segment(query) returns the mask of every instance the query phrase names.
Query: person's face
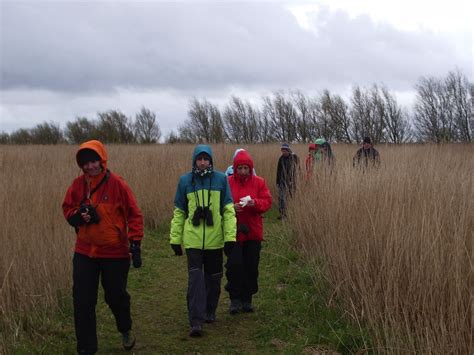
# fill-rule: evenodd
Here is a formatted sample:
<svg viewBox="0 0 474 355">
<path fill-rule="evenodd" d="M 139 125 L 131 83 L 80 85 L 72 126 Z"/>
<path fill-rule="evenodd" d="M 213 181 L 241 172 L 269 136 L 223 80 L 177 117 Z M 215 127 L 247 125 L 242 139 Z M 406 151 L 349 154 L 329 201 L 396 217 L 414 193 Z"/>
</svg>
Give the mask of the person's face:
<svg viewBox="0 0 474 355">
<path fill-rule="evenodd" d="M 92 161 L 85 163 L 82 167 L 83 171 L 88 175 L 91 176 L 98 176 L 102 171 L 101 162 L 99 161 Z"/>
<path fill-rule="evenodd" d="M 281 151 L 282 155 L 286 157 L 289 156 L 290 152 L 289 151 L 285 149 L 281 149 Z"/>
<path fill-rule="evenodd" d="M 250 167 L 247 165 L 239 165 L 237 168 L 237 174 L 244 177 L 249 175 L 250 173 Z"/>
<path fill-rule="evenodd" d="M 210 166 L 210 158 L 208 155 L 204 154 L 203 155 L 199 155 L 196 159 L 196 167 L 200 170 L 204 170 Z"/>
<path fill-rule="evenodd" d="M 371 148 L 371 144 L 369 143 L 364 142 L 363 145 L 363 149 L 367 149 L 366 150 L 370 148 Z"/>
</svg>

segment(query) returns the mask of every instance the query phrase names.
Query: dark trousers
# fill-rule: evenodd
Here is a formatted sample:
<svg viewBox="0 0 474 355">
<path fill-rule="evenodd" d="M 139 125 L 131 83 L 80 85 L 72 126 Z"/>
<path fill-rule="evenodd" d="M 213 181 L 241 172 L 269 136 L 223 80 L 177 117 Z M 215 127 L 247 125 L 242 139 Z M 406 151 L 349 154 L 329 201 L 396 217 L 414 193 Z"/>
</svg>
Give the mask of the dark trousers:
<svg viewBox="0 0 474 355">
<path fill-rule="evenodd" d="M 236 257 L 235 256 L 233 251 L 232 258 L 229 258 L 226 264 L 226 276 L 228 281 L 225 288 L 229 293 L 230 299 L 237 299 L 243 302 L 251 302 L 252 298 L 252 295 L 258 292 L 258 269 L 260 257 L 261 245 L 261 241 L 247 240 L 241 246 L 237 243 L 236 247 L 241 249 L 241 263 L 236 263 L 231 259 Z"/>
<path fill-rule="evenodd" d="M 223 273 L 223 262 L 222 249 L 210 250 L 190 249 L 186 249 L 187 260 L 188 264 L 188 281 L 187 302 L 189 322 L 191 326 L 202 325 L 206 313 L 215 313 L 220 295 L 221 281 Z"/>
<path fill-rule="evenodd" d="M 75 329 L 77 341 L 77 351 L 84 350 L 95 353 L 98 348 L 97 334 L 96 329 L 96 315 L 95 308 L 97 304 L 99 277 L 105 294 L 105 300 L 114 315 L 118 331 L 122 333 L 130 330 L 132 325 L 130 313 L 130 297 L 126 290 L 128 273 L 130 266 L 130 259 L 112 259 L 90 258 L 81 254 L 75 253 L 73 259 L 73 295 L 74 311 Z"/>
</svg>

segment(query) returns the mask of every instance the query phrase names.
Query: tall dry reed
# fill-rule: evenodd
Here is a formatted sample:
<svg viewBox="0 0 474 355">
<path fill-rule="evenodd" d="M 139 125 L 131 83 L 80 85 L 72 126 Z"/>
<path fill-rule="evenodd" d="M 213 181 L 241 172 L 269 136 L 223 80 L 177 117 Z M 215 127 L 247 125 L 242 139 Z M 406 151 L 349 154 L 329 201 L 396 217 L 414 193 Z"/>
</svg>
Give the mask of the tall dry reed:
<svg viewBox="0 0 474 355">
<path fill-rule="evenodd" d="M 326 171 L 319 171 L 312 181 L 300 181 L 299 193 L 292 203 L 290 221 L 309 259 L 322 259 L 335 293 L 356 319 L 367 322 L 375 335 L 376 345 L 385 349 L 451 352 L 466 350 L 472 345 L 469 306 L 469 277 L 472 273 L 472 218 L 468 211 L 472 206 L 472 146 L 421 147 L 417 146 L 382 148 L 383 167 L 379 171 L 363 174 L 352 169 L 349 163 L 355 147 L 335 146 L 337 165 L 331 175 Z M 76 146 L 1 146 L 0 151 L 0 184 L 1 210 L 0 243 L 3 247 L 0 269 L 0 330 L 2 334 L 0 353 L 4 353 L 9 345 L 29 326 L 38 315 L 56 309 L 60 294 L 69 291 L 71 280 L 71 264 L 75 235 L 62 216 L 61 205 L 67 186 L 81 173 L 74 160 Z M 155 227 L 171 220 L 175 189 L 179 176 L 190 170 L 193 145 L 124 146 L 107 146 L 109 153 L 109 168 L 124 177 L 135 193 L 148 227 Z M 254 158 L 258 175 L 265 177 L 276 200 L 275 173 L 279 150 L 278 145 L 252 145 L 247 147 Z M 224 170 L 229 165 L 236 145 L 213 145 L 217 170 Z M 294 146 L 303 162 L 306 146 Z"/>
<path fill-rule="evenodd" d="M 472 173 L 474 169 L 474 145 L 447 146 L 408 146 L 384 147 L 380 149 L 383 163 L 380 169 L 363 172 L 352 167 L 352 155 L 356 152 L 354 147 L 336 147 L 336 165 L 332 172 L 323 166 L 317 166 L 316 173 L 311 179 L 301 181 L 297 195 L 291 204 L 290 223 L 307 255 L 311 260 L 318 260 L 330 282 L 333 295 L 337 297 L 357 322 L 367 324 L 373 336 L 375 349 L 388 352 L 459 353 L 473 353 L 471 310 L 473 219 L 473 194 Z"/>
<path fill-rule="evenodd" d="M 8 348 L 25 331 L 35 331 L 31 326 L 41 316 L 46 316 L 57 308 L 61 294 L 68 293 L 71 286 L 72 259 L 75 236 L 73 229 L 66 222 L 62 214 L 61 205 L 67 188 L 81 172 L 75 161 L 76 146 L 0 146 L 0 194 L 2 205 L 0 209 L 0 244 L 3 250 L 0 260 L 0 353 L 6 353 Z M 153 228 L 171 220 L 175 190 L 179 176 L 190 170 L 194 145 L 155 145 L 145 146 L 123 145 L 111 145 L 107 147 L 109 155 L 109 168 L 123 177 L 134 191 L 148 227 Z M 230 164 L 236 145 L 214 145 L 216 168 L 223 170 Z M 256 158 L 261 170 L 272 168 L 279 148 L 261 147 L 261 157 Z M 270 160 L 265 156 L 267 152 L 274 154 Z"/>
</svg>

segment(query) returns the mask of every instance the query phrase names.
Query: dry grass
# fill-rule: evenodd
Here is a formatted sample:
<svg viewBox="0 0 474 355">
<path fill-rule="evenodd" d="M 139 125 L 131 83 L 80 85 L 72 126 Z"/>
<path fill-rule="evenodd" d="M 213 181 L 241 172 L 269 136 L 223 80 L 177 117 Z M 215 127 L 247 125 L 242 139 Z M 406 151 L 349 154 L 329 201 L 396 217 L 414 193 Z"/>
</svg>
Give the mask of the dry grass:
<svg viewBox="0 0 474 355">
<path fill-rule="evenodd" d="M 472 351 L 469 278 L 472 274 L 472 192 L 473 146 L 418 146 L 382 148 L 383 168 L 367 175 L 353 170 L 350 162 L 355 147 L 336 146 L 337 167 L 332 174 L 320 171 L 311 182 L 301 183 L 299 193 L 292 203 L 290 221 L 309 260 L 322 260 L 334 293 L 356 320 L 369 324 L 374 336 L 376 346 L 386 349 L 449 353 Z M 0 354 L 6 341 L 12 341 L 32 318 L 46 309 L 55 309 L 60 291 L 70 288 L 71 264 L 74 233 L 64 220 L 60 207 L 67 187 L 79 172 L 74 160 L 75 147 L 2 146 L 0 153 L 0 193 L 2 199 L 0 241 L 4 251 L 0 263 L 0 325 L 4 339 L 0 344 Z M 190 169 L 192 146 L 109 146 L 110 168 L 124 177 L 136 195 L 150 228 L 171 220 L 174 194 L 178 177 Z M 266 178 L 275 196 L 275 170 L 279 152 L 277 145 L 249 146 L 250 153 L 254 156 L 257 173 Z M 217 169 L 224 170 L 230 162 L 236 145 L 214 146 Z M 303 161 L 307 150 L 304 145 L 295 148 Z"/>
<path fill-rule="evenodd" d="M 313 180 L 300 185 L 299 194 L 292 203 L 291 223 L 308 257 L 314 260 L 322 260 L 334 293 L 357 322 L 368 324 L 373 336 L 375 346 L 380 351 L 397 352 L 414 351 L 426 353 L 472 353 L 471 297 L 473 222 L 472 217 L 473 187 L 472 183 L 473 159 L 473 146 L 417 146 L 380 148 L 383 161 L 382 169 L 365 174 L 352 168 L 350 162 L 354 147 L 336 147 L 337 167 L 331 175 L 326 169 L 319 169 Z"/>
</svg>

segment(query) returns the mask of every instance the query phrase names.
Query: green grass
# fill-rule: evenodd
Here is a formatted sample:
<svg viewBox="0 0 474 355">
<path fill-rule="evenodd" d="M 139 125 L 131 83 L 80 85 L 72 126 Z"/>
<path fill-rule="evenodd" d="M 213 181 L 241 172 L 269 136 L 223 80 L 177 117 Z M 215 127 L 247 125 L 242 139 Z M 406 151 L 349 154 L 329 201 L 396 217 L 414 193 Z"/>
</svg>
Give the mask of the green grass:
<svg viewBox="0 0 474 355">
<path fill-rule="evenodd" d="M 132 308 L 133 328 L 137 336 L 137 343 L 132 353 L 139 354 L 150 354 L 169 353 L 177 354 L 218 353 L 234 354 L 263 353 L 314 353 L 320 351 L 336 351 L 342 353 L 353 353 L 367 348 L 366 337 L 362 331 L 348 323 L 338 310 L 327 307 L 327 289 L 322 280 L 314 281 L 315 271 L 308 266 L 292 246 L 292 238 L 284 232 L 280 221 L 276 220 L 276 214 L 272 210 L 265 219 L 265 241 L 263 245 L 260 265 L 259 292 L 254 298 L 256 313 L 231 316 L 227 311 L 229 302 L 227 292 L 222 291 L 216 322 L 205 326 L 203 338 L 189 338 L 186 305 L 186 291 L 187 285 L 186 258 L 174 256 L 168 244 L 169 226 L 165 225 L 157 230 L 147 232 L 143 245 L 143 265 L 141 269 L 131 269 L 129 276 L 129 292 L 132 298 Z M 73 354 L 75 350 L 75 340 L 72 313 L 72 296 L 66 293 L 61 309 L 52 317 L 46 317 L 29 331 L 30 336 L 21 338 L 14 348 L 14 354 Z M 97 317 L 99 344 L 99 354 L 125 354 L 121 347 L 121 338 L 115 328 L 113 316 L 103 300 L 101 291 L 97 308 Z"/>
</svg>

